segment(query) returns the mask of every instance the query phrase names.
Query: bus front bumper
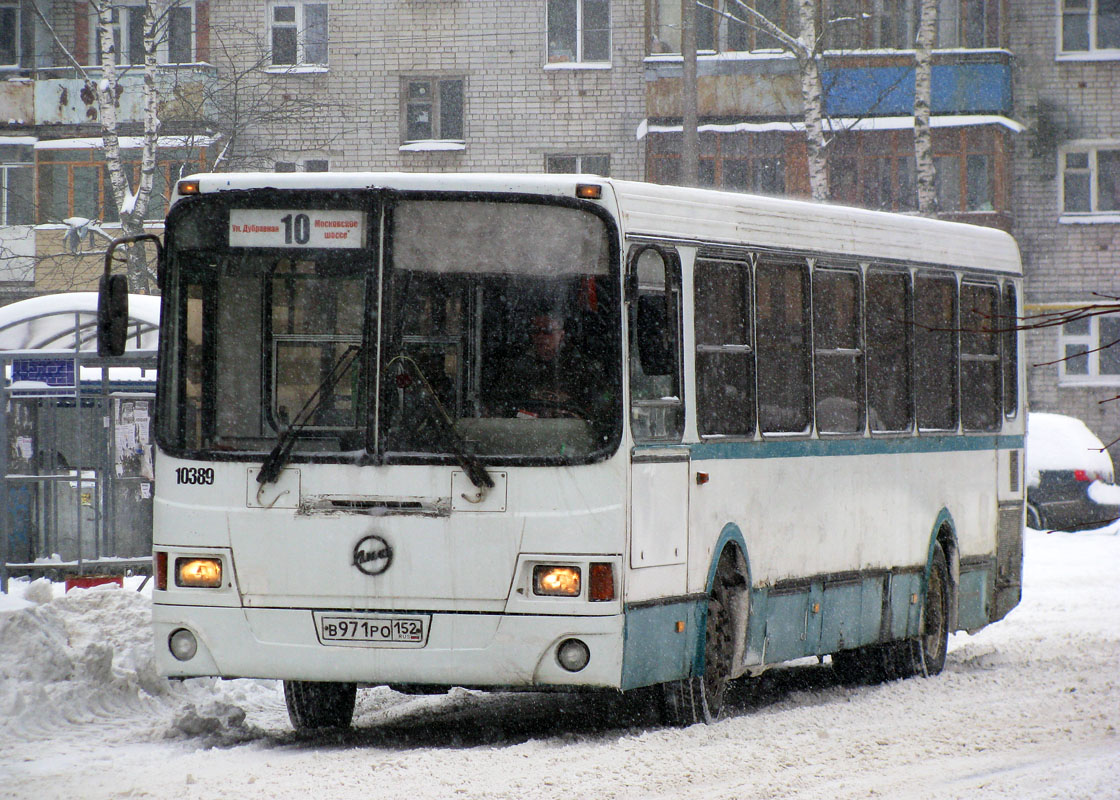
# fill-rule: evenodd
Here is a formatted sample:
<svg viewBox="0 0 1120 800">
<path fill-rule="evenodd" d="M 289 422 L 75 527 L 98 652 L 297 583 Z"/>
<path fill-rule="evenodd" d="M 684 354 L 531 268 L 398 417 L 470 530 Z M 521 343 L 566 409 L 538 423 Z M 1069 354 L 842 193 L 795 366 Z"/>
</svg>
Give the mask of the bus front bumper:
<svg viewBox="0 0 1120 800">
<path fill-rule="evenodd" d="M 624 616 L 565 616 L 446 613 L 423 614 L 428 629 L 423 647 L 349 642 L 323 644 L 316 621 L 317 612 L 310 609 L 270 609 L 153 604 L 153 625 L 156 662 L 160 674 L 169 677 L 209 676 L 470 687 L 481 688 L 588 687 L 619 688 L 621 675 Z M 558 648 L 570 638 L 583 642 L 591 655 L 585 667 L 573 672 L 560 665 Z M 183 661 L 171 653 L 171 635 L 184 630 L 193 635 L 194 653 Z"/>
</svg>

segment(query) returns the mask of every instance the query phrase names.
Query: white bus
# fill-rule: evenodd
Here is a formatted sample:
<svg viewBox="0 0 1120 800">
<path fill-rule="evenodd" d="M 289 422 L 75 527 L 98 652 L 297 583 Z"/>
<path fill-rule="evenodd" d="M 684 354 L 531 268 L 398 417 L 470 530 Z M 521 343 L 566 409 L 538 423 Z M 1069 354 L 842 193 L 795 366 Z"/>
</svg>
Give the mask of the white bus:
<svg viewBox="0 0 1120 800">
<path fill-rule="evenodd" d="M 161 256 L 162 318 L 156 440 L 154 636 L 162 675 L 280 678 L 296 728 L 349 725 L 358 684 L 437 692 L 448 687 L 635 690 L 651 686 L 671 724 L 709 721 L 720 713 L 727 681 L 793 659 L 828 655 L 843 674 L 881 679 L 941 671 L 951 630 L 973 631 L 1005 616 L 1020 598 L 1023 510 L 1024 385 L 1013 319 L 1019 314 L 1021 270 L 1015 241 L 994 229 L 803 202 L 582 176 L 355 174 L 200 174 L 178 183 Z M 106 280 L 105 331 L 113 327 L 113 277 Z"/>
</svg>

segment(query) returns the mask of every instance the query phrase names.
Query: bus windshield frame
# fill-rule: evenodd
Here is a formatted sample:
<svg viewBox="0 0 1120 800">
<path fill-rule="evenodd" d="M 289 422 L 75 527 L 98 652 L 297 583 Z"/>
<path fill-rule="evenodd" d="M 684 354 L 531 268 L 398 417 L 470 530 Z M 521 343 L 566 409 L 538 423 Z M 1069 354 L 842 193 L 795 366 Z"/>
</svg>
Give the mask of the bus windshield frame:
<svg viewBox="0 0 1120 800">
<path fill-rule="evenodd" d="M 218 460 L 257 460 L 288 436 L 291 462 L 454 464 L 476 459 L 487 465 L 592 463 L 615 453 L 622 437 L 622 284 L 617 225 L 608 212 L 594 203 L 556 196 L 362 190 L 257 190 L 214 193 L 180 200 L 168 215 L 156 439 L 162 450 L 178 457 Z M 541 325 L 559 342 L 555 363 L 541 366 Z M 514 397 L 525 381 L 515 377 L 528 362 L 532 379 L 546 383 L 524 398 Z"/>
</svg>

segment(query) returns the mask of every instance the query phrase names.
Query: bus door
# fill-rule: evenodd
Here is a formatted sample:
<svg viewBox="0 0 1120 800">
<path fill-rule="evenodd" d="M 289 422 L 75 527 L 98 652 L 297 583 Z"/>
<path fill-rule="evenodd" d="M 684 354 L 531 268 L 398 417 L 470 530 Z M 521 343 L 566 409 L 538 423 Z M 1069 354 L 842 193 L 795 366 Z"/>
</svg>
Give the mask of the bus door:
<svg viewBox="0 0 1120 800">
<path fill-rule="evenodd" d="M 631 520 L 629 566 L 634 569 L 685 565 L 687 556 L 690 457 L 688 448 L 681 443 L 684 421 L 681 358 L 681 291 L 679 258 L 671 249 L 648 245 L 633 248 L 630 261 L 630 425 L 634 443 L 631 459 Z M 684 591 L 684 569 L 679 569 L 681 586 L 667 586 L 657 579 L 657 591 Z M 670 580 L 677 582 L 676 570 Z"/>
</svg>

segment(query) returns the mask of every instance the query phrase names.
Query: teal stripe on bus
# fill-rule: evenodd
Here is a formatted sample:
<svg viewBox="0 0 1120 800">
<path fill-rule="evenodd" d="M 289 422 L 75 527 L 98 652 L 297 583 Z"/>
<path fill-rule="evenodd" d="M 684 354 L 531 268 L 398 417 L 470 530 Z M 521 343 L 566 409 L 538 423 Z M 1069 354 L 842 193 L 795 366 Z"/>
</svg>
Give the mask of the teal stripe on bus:
<svg viewBox="0 0 1120 800">
<path fill-rule="evenodd" d="M 798 439 L 794 440 L 774 439 L 759 441 L 709 441 L 679 446 L 689 448 L 692 460 L 790 458 L 958 452 L 972 452 L 1013 449 L 1023 449 L 1024 435 L 945 435 L 889 438 L 827 439 Z M 663 450 L 674 445 L 659 444 L 634 447 L 636 454 L 646 449 Z"/>
</svg>

